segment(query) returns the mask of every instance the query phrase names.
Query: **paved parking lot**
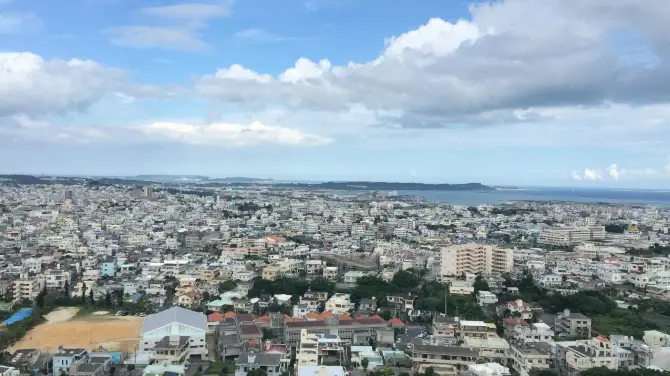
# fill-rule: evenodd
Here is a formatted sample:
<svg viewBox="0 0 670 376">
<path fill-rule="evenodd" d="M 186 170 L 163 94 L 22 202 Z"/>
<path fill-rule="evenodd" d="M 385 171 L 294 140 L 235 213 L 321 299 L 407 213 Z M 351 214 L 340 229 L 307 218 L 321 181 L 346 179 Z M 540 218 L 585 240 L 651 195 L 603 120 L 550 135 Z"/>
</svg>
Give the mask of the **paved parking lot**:
<svg viewBox="0 0 670 376">
<path fill-rule="evenodd" d="M 406 326 L 406 333 L 401 335 L 397 336 L 395 340 L 400 339 L 400 342 L 396 342 L 396 348 L 399 350 L 408 350 L 407 345 L 408 343 L 412 343 L 416 340 L 418 335 L 420 334 L 422 329 L 425 329 L 425 326 L 411 325 Z"/>
</svg>

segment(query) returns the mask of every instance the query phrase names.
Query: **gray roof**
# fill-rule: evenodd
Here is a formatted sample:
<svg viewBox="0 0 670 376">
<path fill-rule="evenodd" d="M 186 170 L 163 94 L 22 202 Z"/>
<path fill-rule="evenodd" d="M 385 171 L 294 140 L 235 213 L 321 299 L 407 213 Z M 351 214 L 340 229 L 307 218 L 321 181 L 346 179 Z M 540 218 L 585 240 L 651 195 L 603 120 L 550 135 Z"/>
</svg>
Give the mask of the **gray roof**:
<svg viewBox="0 0 670 376">
<path fill-rule="evenodd" d="M 281 354 L 265 353 L 258 353 L 256 354 L 252 353 L 242 352 L 238 358 L 235 364 L 254 364 L 262 366 L 276 366 L 280 364 Z M 255 357 L 254 361 L 252 362 L 249 361 L 249 356 Z"/>
<path fill-rule="evenodd" d="M 91 373 L 95 371 L 99 368 L 103 366 L 103 364 L 99 363 L 82 363 L 84 364 L 79 364 L 76 371 L 78 373 Z"/>
<path fill-rule="evenodd" d="M 476 351 L 468 349 L 470 348 L 456 347 L 446 346 L 424 345 L 414 345 L 414 352 L 425 353 L 443 354 L 455 356 L 465 356 L 476 357 L 480 354 Z"/>
<path fill-rule="evenodd" d="M 205 314 L 193 311 L 180 307 L 173 307 L 164 311 L 146 316 L 144 319 L 141 330 L 142 335 L 153 330 L 166 326 L 174 322 L 178 322 L 184 325 L 199 329 L 205 331 L 207 330 L 207 318 Z"/>
<path fill-rule="evenodd" d="M 179 336 L 176 344 L 171 343 L 171 336 L 165 336 L 159 341 L 154 345 L 154 349 L 179 349 L 183 347 L 189 342 L 190 336 Z"/>
</svg>

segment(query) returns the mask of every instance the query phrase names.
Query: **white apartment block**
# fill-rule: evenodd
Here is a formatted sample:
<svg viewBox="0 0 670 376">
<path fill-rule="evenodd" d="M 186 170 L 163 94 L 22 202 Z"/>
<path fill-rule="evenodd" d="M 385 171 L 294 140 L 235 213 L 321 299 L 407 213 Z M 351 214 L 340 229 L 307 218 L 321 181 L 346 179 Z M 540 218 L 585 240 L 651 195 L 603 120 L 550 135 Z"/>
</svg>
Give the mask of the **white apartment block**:
<svg viewBox="0 0 670 376">
<path fill-rule="evenodd" d="M 43 286 L 40 279 L 36 277 L 32 277 L 26 274 L 21 274 L 20 279 L 13 281 L 13 301 L 18 302 L 24 300 L 34 300 L 38 295 L 41 291 Z"/>
<path fill-rule="evenodd" d="M 576 245 L 586 241 L 592 240 L 605 239 L 605 228 L 601 225 L 597 225 L 595 226 L 571 227 L 570 228 L 556 227 L 552 227 L 544 229 L 540 232 L 539 241 L 540 243 L 557 246 L 567 246 Z"/>
<path fill-rule="evenodd" d="M 338 315 L 343 314 L 347 312 L 354 307 L 353 303 L 351 302 L 349 294 L 339 293 L 335 293 L 325 304 L 325 311 L 329 311 L 333 313 Z"/>
<path fill-rule="evenodd" d="M 482 273 L 487 274 L 499 274 L 511 271 L 513 267 L 513 251 L 510 249 L 501 249 L 487 245 L 469 244 L 444 247 L 441 250 L 441 276 L 457 276 L 469 273 L 474 274 Z"/>
</svg>

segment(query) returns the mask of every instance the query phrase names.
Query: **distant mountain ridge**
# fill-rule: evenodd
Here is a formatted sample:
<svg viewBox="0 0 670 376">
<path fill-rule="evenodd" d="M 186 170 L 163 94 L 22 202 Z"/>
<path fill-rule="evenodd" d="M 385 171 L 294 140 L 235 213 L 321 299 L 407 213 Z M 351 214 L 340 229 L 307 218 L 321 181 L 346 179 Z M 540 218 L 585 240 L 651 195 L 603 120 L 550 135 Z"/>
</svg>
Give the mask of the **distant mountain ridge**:
<svg viewBox="0 0 670 376">
<path fill-rule="evenodd" d="M 436 191 L 492 191 L 496 189 L 479 183 L 447 184 L 412 183 L 390 182 L 352 181 L 347 182 L 330 182 L 311 184 L 296 184 L 296 185 L 316 188 L 340 190 L 362 190 L 399 191 L 431 190 Z M 285 186 L 290 184 L 281 184 Z"/>
<path fill-rule="evenodd" d="M 147 181 L 164 182 L 186 183 L 189 182 L 221 182 L 223 183 L 228 182 L 233 183 L 237 182 L 244 183 L 249 183 L 260 182 L 264 183 L 273 182 L 273 179 L 252 178 L 244 177 L 231 177 L 217 178 L 199 175 L 135 175 L 127 178 L 130 179 L 143 180 Z"/>
</svg>

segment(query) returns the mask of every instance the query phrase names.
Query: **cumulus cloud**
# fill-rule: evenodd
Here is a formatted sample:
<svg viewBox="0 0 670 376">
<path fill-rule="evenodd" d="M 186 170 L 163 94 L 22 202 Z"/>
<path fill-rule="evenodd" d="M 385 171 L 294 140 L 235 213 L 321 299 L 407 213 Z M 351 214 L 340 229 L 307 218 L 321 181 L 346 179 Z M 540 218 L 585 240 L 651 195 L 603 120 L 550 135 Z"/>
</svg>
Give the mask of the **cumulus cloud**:
<svg viewBox="0 0 670 376">
<path fill-rule="evenodd" d="M 238 147 L 243 146 L 252 146 L 260 144 L 272 144 L 285 146 L 306 147 L 324 146 L 332 142 L 332 139 L 302 132 L 298 130 L 276 126 L 266 125 L 260 122 L 254 122 L 248 125 L 224 123 L 202 125 L 165 122 L 156 122 L 136 127 L 143 135 L 152 140 L 168 141 L 191 144 L 217 145 Z"/>
<path fill-rule="evenodd" d="M 39 56 L 29 53 L 0 53 L 0 116 L 19 114 L 40 114 L 82 109 L 99 100 L 112 89 L 121 90 L 125 80 L 125 75 L 123 71 L 107 67 L 93 61 L 76 59 L 68 60 L 55 59 L 51 60 L 45 60 Z"/>
<path fill-rule="evenodd" d="M 417 29 L 388 39 L 381 55 L 372 61 L 335 66 L 327 60 L 317 62 L 302 58 L 291 68 L 276 77 L 252 71 L 243 78 L 225 74 L 232 66 L 196 80 L 196 88 L 201 94 L 226 101 L 256 105 L 279 104 L 295 109 L 340 111 L 355 103 L 371 110 L 399 111 L 399 116 L 391 120 L 405 127 L 432 128 L 475 123 L 493 124 L 512 121 L 528 121 L 517 117 L 520 109 L 582 105 L 600 105 L 606 100 L 624 103 L 657 103 L 670 96 L 670 87 L 660 84 L 670 79 L 669 64 L 641 65 L 623 62 L 622 51 L 611 48 L 622 28 L 642 36 L 640 43 L 662 62 L 670 58 L 670 37 L 665 27 L 670 21 L 665 0 L 634 1 L 582 0 L 507 0 L 470 6 L 472 20 L 450 22 L 436 18 Z M 252 75 L 264 79 L 249 80 Z"/>
</svg>

